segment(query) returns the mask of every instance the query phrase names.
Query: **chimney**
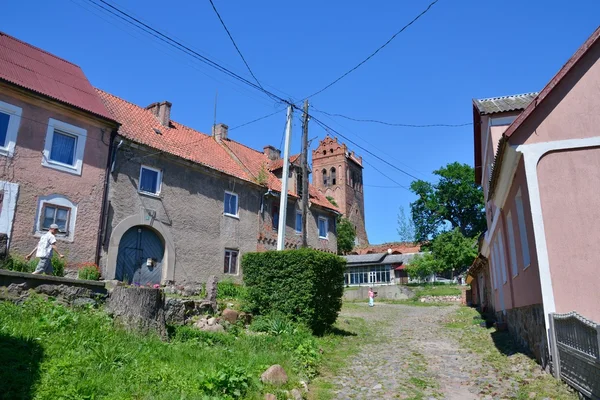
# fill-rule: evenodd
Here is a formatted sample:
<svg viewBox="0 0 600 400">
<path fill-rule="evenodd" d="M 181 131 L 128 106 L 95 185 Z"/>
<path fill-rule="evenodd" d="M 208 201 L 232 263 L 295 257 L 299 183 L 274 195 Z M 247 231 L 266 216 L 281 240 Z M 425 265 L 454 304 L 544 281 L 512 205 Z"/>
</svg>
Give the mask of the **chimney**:
<svg viewBox="0 0 600 400">
<path fill-rule="evenodd" d="M 270 145 L 268 145 L 264 147 L 263 153 L 272 161 L 276 160 L 281 158 L 281 151 Z"/>
<path fill-rule="evenodd" d="M 166 127 L 169 127 L 170 119 L 170 114 L 172 103 L 167 101 L 153 103 L 146 107 L 147 110 L 151 111 L 154 116 L 158 119 L 161 124 Z"/>
<path fill-rule="evenodd" d="M 219 124 L 213 125 L 212 132 L 212 134 L 216 141 L 219 142 L 228 138 L 228 126 L 222 123 L 217 123 Z"/>
</svg>

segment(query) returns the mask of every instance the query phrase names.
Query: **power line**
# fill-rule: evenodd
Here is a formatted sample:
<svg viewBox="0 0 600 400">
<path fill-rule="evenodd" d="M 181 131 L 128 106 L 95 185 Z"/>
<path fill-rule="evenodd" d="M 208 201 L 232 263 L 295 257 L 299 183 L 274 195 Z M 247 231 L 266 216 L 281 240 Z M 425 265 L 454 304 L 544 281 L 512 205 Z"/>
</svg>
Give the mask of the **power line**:
<svg viewBox="0 0 600 400">
<path fill-rule="evenodd" d="M 412 193 L 412 191 L 407 187 L 399 183 L 395 180 L 374 166 L 374 165 L 363 159 L 363 161 L 376 171 L 397 185 L 397 187 L 402 188 Z"/>
<path fill-rule="evenodd" d="M 442 127 L 461 127 L 468 126 L 472 125 L 472 122 L 457 124 L 416 124 L 396 123 L 392 123 L 378 120 L 370 119 L 359 119 L 347 116 L 340 114 L 331 113 L 317 109 L 313 107 L 317 112 L 333 117 L 339 117 L 347 119 L 352 121 L 361 122 L 376 123 L 389 126 L 407 127 L 414 128 L 419 128 Z"/>
<path fill-rule="evenodd" d="M 348 75 L 357 69 L 377 54 L 381 50 L 385 47 L 401 33 L 409 27 L 430 10 L 439 0 L 435 0 L 428 5 L 429 6 L 407 24 L 405 25 L 382 45 L 378 48 L 366 58 L 351 69 L 321 89 L 310 95 L 305 98 L 310 98 L 315 96 L 319 94 L 335 84 Z"/>
<path fill-rule="evenodd" d="M 253 72 L 250 67 L 238 46 L 237 45 L 226 25 L 223 20 L 215 6 L 213 0 L 209 0 L 210 3 L 214 11 L 226 32 L 235 48 L 242 60 L 246 66 L 249 72 L 255 80 L 258 85 L 264 90 L 263 86 L 261 84 L 258 79 Z"/>
<path fill-rule="evenodd" d="M 286 109 L 284 108 L 271 113 L 261 117 L 255 119 L 245 123 L 241 124 L 229 129 L 229 131 L 240 128 L 247 125 L 254 123 L 267 118 L 274 115 L 279 113 L 284 110 Z"/>
</svg>

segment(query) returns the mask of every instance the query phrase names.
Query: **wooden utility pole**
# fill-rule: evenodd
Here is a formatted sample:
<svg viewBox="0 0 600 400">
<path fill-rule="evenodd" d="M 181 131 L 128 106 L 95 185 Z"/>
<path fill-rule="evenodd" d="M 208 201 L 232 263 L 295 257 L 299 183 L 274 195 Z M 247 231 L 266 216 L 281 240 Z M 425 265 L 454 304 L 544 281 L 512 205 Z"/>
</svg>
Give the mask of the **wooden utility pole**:
<svg viewBox="0 0 600 400">
<path fill-rule="evenodd" d="M 287 213 L 288 183 L 290 149 L 292 129 L 292 124 L 293 110 L 292 105 L 289 105 L 287 112 L 287 123 L 285 139 L 283 162 L 282 181 L 282 187 L 280 199 L 279 219 L 278 228 L 277 250 L 284 250 L 285 244 L 285 233 Z"/>
<path fill-rule="evenodd" d="M 308 124 L 309 120 L 308 109 L 309 105 L 308 100 L 305 100 L 304 105 L 303 114 L 302 152 L 302 230 L 302 247 L 308 247 L 307 238 L 307 218 L 309 197 L 308 174 Z"/>
</svg>

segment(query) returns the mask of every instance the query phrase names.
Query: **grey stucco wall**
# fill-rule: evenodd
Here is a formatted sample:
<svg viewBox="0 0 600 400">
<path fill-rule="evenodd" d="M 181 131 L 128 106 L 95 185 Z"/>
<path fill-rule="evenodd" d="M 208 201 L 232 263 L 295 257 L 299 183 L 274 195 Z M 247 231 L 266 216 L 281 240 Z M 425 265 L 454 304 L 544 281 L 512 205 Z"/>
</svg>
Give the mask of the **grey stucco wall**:
<svg viewBox="0 0 600 400">
<path fill-rule="evenodd" d="M 258 216 L 260 204 L 260 195 L 258 190 L 238 179 L 165 155 L 147 155 L 153 153 L 139 149 L 129 149 L 119 151 L 109 186 L 110 209 L 108 216 L 108 226 L 102 260 L 102 268 L 106 271 L 107 254 L 111 249 L 109 237 L 112 231 L 119 222 L 130 216 L 143 214 L 145 209 L 156 213 L 155 220 L 160 222 L 170 232 L 175 248 L 174 280 L 179 284 L 205 282 L 210 275 L 223 276 L 224 252 L 226 248 L 239 250 L 240 256 L 246 252 L 257 251 Z M 138 193 L 138 183 L 141 164 L 162 170 L 162 186 L 159 198 Z M 239 218 L 225 216 L 223 206 L 225 190 L 238 193 L 239 211 Z M 242 280 L 238 269 L 238 276 L 226 275 L 238 280 Z"/>
</svg>

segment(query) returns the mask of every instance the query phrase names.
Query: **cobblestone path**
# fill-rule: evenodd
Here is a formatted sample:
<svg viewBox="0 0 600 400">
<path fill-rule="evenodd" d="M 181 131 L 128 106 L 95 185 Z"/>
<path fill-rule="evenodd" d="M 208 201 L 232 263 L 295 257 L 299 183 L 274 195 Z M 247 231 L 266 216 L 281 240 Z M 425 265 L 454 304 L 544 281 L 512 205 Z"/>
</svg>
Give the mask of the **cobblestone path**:
<svg viewBox="0 0 600 400">
<path fill-rule="evenodd" d="M 348 364 L 332 381 L 335 387 L 334 392 L 336 399 L 435 399 L 466 400 L 479 399 L 478 389 L 472 386 L 480 361 L 475 354 L 469 354 L 459 349 L 459 345 L 455 338 L 442 331 L 445 317 L 456 311 L 456 306 L 436 307 L 416 307 L 380 303 L 371 309 L 365 304 L 356 304 L 345 310 L 340 317 L 349 316 L 362 318 L 377 328 L 377 333 L 365 343 L 358 354 L 349 360 Z"/>
</svg>

